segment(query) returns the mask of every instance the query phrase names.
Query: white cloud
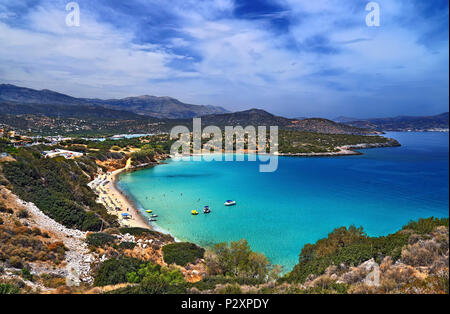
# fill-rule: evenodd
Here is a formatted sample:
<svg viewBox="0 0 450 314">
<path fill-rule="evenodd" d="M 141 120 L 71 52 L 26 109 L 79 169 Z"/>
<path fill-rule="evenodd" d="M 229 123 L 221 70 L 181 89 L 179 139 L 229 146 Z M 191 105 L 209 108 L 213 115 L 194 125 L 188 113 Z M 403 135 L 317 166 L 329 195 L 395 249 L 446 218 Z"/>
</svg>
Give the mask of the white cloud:
<svg viewBox="0 0 450 314">
<path fill-rule="evenodd" d="M 184 73 L 175 71 L 166 65 L 170 61 L 180 57 L 167 52 L 163 48 L 156 45 L 142 45 L 132 44 L 133 33 L 120 32 L 106 24 L 101 24 L 92 19 L 89 15 L 83 13 L 81 27 L 66 27 L 65 22 L 65 11 L 50 9 L 41 7 L 29 15 L 29 24 L 27 29 L 11 27 L 4 23 L 0 22 L 0 34 L 2 41 L 0 52 L 0 63 L 2 64 L 1 79 L 5 81 L 12 81 L 29 86 L 40 86 L 47 88 L 51 87 L 63 91 L 76 91 L 78 85 L 89 85 L 93 89 L 108 86 L 110 90 L 99 90 L 100 95 L 115 94 L 114 86 L 122 88 L 141 84 L 150 79 L 163 79 L 173 77 L 193 76 L 191 73 Z"/>
<path fill-rule="evenodd" d="M 436 88 L 428 88 L 434 80 L 438 84 L 448 82 L 448 69 L 442 70 L 443 65 L 448 67 L 448 40 L 432 51 L 418 41 L 418 28 L 403 24 L 416 9 L 407 1 L 381 0 L 381 28 L 369 28 L 365 26 L 365 2 L 332 0 L 301 1 L 297 0 L 280 0 L 289 10 L 278 12 L 276 18 L 290 18 L 289 32 L 276 32 L 270 25 L 269 18 L 275 16 L 268 14 L 258 19 L 239 19 L 233 16 L 234 0 L 212 0 L 208 1 L 188 0 L 170 2 L 134 0 L 140 4 L 170 11 L 176 18 L 176 22 L 168 21 L 164 26 L 176 32 L 168 37 L 164 45 L 157 41 L 139 45 L 136 39 L 147 33 L 145 28 L 135 29 L 137 22 L 103 20 L 82 8 L 81 28 L 70 28 L 65 25 L 65 11 L 50 5 L 38 7 L 23 17 L 25 25 L 19 26 L 6 22 L 13 14 L 0 4 L 0 81 L 38 88 L 48 88 L 84 97 L 118 97 L 142 94 L 170 95 L 192 103 L 223 105 L 231 109 L 242 109 L 251 106 L 262 107 L 281 114 L 307 115 L 313 113 L 322 113 L 332 108 L 345 115 L 344 107 L 355 109 L 348 103 L 363 102 L 368 106 L 381 103 L 377 108 L 389 107 L 395 98 L 415 102 L 431 99 L 436 107 L 446 90 L 441 86 L 437 87 L 440 98 L 436 94 Z M 319 45 L 329 46 L 330 53 L 319 52 L 313 41 L 324 39 Z M 421 83 L 425 90 L 419 95 L 410 92 Z M 398 86 L 399 93 L 393 93 L 390 86 Z M 184 63 L 189 66 L 176 68 L 173 64 Z M 420 28 L 430 27 L 421 21 Z"/>
</svg>

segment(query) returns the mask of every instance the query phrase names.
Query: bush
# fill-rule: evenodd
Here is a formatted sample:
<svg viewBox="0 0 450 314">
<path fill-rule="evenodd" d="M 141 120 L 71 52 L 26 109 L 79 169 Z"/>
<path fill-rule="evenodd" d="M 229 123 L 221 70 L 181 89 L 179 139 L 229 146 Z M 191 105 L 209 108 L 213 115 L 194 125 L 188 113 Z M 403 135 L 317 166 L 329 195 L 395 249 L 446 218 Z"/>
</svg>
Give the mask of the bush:
<svg viewBox="0 0 450 314">
<path fill-rule="evenodd" d="M 23 266 L 23 264 L 21 258 L 18 256 L 11 256 L 9 259 L 9 263 L 12 267 L 21 269 Z"/>
<path fill-rule="evenodd" d="M 116 293 L 141 294 L 175 294 L 186 293 L 187 285 L 183 275 L 179 269 L 163 267 L 152 262 L 146 262 L 148 263 L 141 264 L 138 271 L 131 272 L 127 274 L 128 282 L 140 284 L 137 286 L 123 289 L 115 292 Z"/>
<path fill-rule="evenodd" d="M 23 268 L 21 272 L 22 278 L 29 281 L 33 281 L 33 277 L 29 270 L 27 268 Z"/>
<path fill-rule="evenodd" d="M 133 250 L 136 245 L 136 243 L 132 242 L 121 242 L 119 246 L 119 248 L 124 249 L 128 249 Z"/>
<path fill-rule="evenodd" d="M 19 294 L 20 292 L 19 288 L 11 284 L 6 284 L 0 283 L 0 295 L 13 294 Z"/>
<path fill-rule="evenodd" d="M 321 239 L 314 244 L 307 244 L 303 247 L 299 257 L 299 262 L 290 273 L 286 275 L 283 279 L 291 282 L 305 282 L 310 275 L 322 275 L 330 265 L 337 265 L 344 264 L 348 266 L 357 265 L 372 258 L 379 262 L 386 256 L 390 256 L 396 261 L 401 255 L 401 250 L 408 242 L 409 235 L 403 232 L 399 232 L 383 237 L 368 237 L 361 227 L 350 226 L 349 228 L 344 227 L 338 228 L 329 234 L 327 238 Z"/>
<path fill-rule="evenodd" d="M 123 257 L 118 259 L 111 259 L 106 261 L 102 263 L 97 272 L 95 277 L 94 284 L 96 286 L 100 286 L 111 285 L 128 282 L 127 274 L 131 272 L 136 272 L 139 270 L 139 266 L 143 263 L 140 260 L 132 258 Z"/>
<path fill-rule="evenodd" d="M 198 259 L 204 257 L 205 250 L 202 248 L 192 243 L 174 243 L 166 245 L 162 248 L 164 261 L 168 264 L 176 264 L 181 266 L 185 266 L 190 263 L 194 263 Z"/>
<path fill-rule="evenodd" d="M 219 290 L 219 294 L 242 294 L 242 291 L 240 286 L 236 284 L 232 285 L 228 284 L 223 288 Z"/>
<path fill-rule="evenodd" d="M 17 214 L 18 217 L 21 218 L 28 218 L 29 216 L 28 212 L 24 209 L 21 209 Z"/>
<path fill-rule="evenodd" d="M 223 285 L 230 284 L 247 285 L 251 286 L 260 284 L 261 280 L 253 278 L 249 278 L 241 277 L 243 278 L 236 277 L 212 276 L 208 276 L 197 282 L 191 285 L 200 291 L 209 290 L 213 290 L 219 284 Z"/>
<path fill-rule="evenodd" d="M 229 244 L 225 243 L 216 244 L 210 252 L 207 252 L 205 259 L 209 275 L 214 276 L 221 276 L 235 278 L 241 278 L 257 280 L 261 283 L 270 280 L 278 275 L 277 272 L 278 267 L 274 267 L 264 255 L 252 251 L 246 240 L 243 240 L 237 241 L 233 241 Z"/>
<path fill-rule="evenodd" d="M 406 226 L 403 227 L 403 230 L 412 230 L 416 232 L 416 233 L 423 234 L 428 233 L 432 231 L 437 227 L 440 226 L 444 226 L 449 227 L 449 218 L 445 218 L 439 219 L 440 218 L 429 217 L 431 218 L 424 219 L 422 218 L 417 221 L 413 221 L 409 222 Z"/>
<path fill-rule="evenodd" d="M 129 234 L 135 236 L 151 235 L 155 233 L 155 232 L 149 229 L 142 228 L 136 227 L 128 227 L 130 228 L 125 227 L 120 229 L 120 233 L 123 234 Z"/>
<path fill-rule="evenodd" d="M 88 212 L 85 214 L 85 218 L 83 222 L 82 227 L 81 229 L 84 231 L 97 231 L 101 229 L 102 225 L 102 220 L 98 218 L 96 214 L 92 212 Z"/>
<path fill-rule="evenodd" d="M 89 244 L 96 247 L 102 247 L 108 244 L 114 243 L 116 239 L 114 236 L 106 233 L 92 233 L 87 236 L 86 241 Z"/>
</svg>

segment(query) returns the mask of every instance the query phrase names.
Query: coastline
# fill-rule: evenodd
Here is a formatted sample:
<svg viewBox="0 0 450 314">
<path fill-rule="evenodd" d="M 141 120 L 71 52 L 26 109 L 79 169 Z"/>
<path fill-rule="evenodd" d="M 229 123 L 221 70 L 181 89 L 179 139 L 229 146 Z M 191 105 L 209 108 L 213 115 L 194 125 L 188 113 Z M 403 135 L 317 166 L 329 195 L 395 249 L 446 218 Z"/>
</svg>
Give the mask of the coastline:
<svg viewBox="0 0 450 314">
<path fill-rule="evenodd" d="M 146 219 L 146 217 L 140 212 L 136 203 L 133 199 L 119 188 L 117 187 L 118 179 L 119 174 L 125 171 L 130 172 L 146 169 L 163 164 L 163 160 L 156 163 L 143 164 L 138 166 L 121 168 L 111 173 L 111 189 L 112 195 L 118 195 L 123 201 L 130 210 L 129 213 L 132 213 L 133 219 L 127 220 L 125 221 L 130 222 L 127 226 L 130 227 L 137 227 L 149 229 L 158 232 L 169 235 L 173 238 L 175 242 L 181 242 L 181 240 L 177 238 L 172 234 L 168 231 L 160 227 L 156 224 L 154 225 Z M 119 223 L 122 217 L 118 214 Z M 134 220 L 134 218 L 135 217 L 138 219 Z"/>
<path fill-rule="evenodd" d="M 127 167 L 114 171 L 111 175 L 110 190 L 114 196 L 118 197 L 124 204 L 127 209 L 128 207 L 130 213 L 133 218 L 126 220 L 126 224 L 130 227 L 134 227 L 147 228 L 152 230 L 154 229 L 150 223 L 146 221 L 146 220 L 142 215 L 134 202 L 124 193 L 117 187 L 118 177 L 119 174 L 128 169 Z M 119 219 L 124 219 L 120 216 L 121 212 L 119 215 Z"/>
<path fill-rule="evenodd" d="M 386 143 L 377 143 L 371 144 L 365 143 L 352 145 L 348 145 L 336 147 L 340 151 L 334 152 L 312 153 L 278 153 L 277 156 L 294 157 L 328 157 L 349 156 L 364 155 L 364 153 L 356 150 L 363 149 L 381 148 L 394 147 L 401 147 L 401 143 L 391 141 Z"/>
<path fill-rule="evenodd" d="M 128 162 L 126 167 L 114 171 L 110 173 L 100 175 L 95 180 L 90 182 L 88 186 L 98 195 L 98 202 L 104 205 L 107 209 L 109 214 L 117 216 L 119 223 L 122 227 L 136 227 L 154 230 L 152 226 L 142 215 L 133 201 L 116 186 L 118 175 L 124 171 L 131 169 L 131 167 Z M 125 219 L 121 214 L 129 214 L 131 218 Z"/>
<path fill-rule="evenodd" d="M 169 234 L 169 232 L 161 230 L 152 225 L 140 211 L 135 203 L 130 196 L 125 193 L 117 186 L 118 180 L 118 176 L 125 171 L 136 171 L 159 165 L 163 162 L 159 161 L 154 163 L 143 164 L 138 166 L 131 166 L 131 160 L 128 160 L 125 167 L 99 176 L 88 184 L 91 189 L 99 196 L 98 201 L 106 207 L 109 213 L 117 217 L 120 225 L 124 227 L 135 227 L 144 228 Z M 286 153 L 279 153 L 274 156 L 295 157 L 329 157 L 348 156 L 363 155 L 363 153 L 354 150 L 359 149 L 390 147 L 402 146 L 400 144 L 395 145 L 391 142 L 386 143 L 368 144 L 367 143 L 354 145 L 350 145 L 338 147 L 339 152 L 305 153 L 294 154 Z M 131 218 L 125 219 L 121 214 L 129 214 Z M 168 158 L 173 158 L 173 156 L 167 156 L 162 161 Z M 247 150 L 243 153 L 249 153 Z M 189 156 L 194 156 L 194 153 Z"/>
</svg>

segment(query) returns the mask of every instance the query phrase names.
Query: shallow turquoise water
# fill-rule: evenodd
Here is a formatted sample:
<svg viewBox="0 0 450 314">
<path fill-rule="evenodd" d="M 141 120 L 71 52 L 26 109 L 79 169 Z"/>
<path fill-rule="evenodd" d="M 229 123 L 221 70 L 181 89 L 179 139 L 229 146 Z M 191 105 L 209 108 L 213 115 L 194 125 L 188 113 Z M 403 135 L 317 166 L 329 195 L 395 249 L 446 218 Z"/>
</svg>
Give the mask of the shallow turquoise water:
<svg viewBox="0 0 450 314">
<path fill-rule="evenodd" d="M 388 136 L 398 139 L 404 146 L 397 148 L 388 148 L 364 150 L 365 155 L 346 157 L 303 158 L 283 157 L 279 159 L 279 169 L 273 173 L 259 173 L 257 162 L 171 162 L 151 169 L 121 175 L 118 187 L 131 196 L 142 209 L 151 209 L 159 215 L 157 226 L 169 232 L 179 239 L 194 242 L 204 246 L 225 241 L 247 239 L 254 250 L 264 253 L 274 263 L 283 265 L 286 272 L 293 267 L 304 244 L 313 242 L 325 236 L 336 227 L 354 225 L 363 227 L 369 235 L 384 235 L 395 231 L 412 219 L 432 216 L 445 217 L 449 216 L 449 133 L 389 133 Z M 228 199 L 237 200 L 238 206 L 226 207 L 222 204 Z M 204 205 L 209 205 L 213 212 L 205 216 L 201 211 Z M 193 209 L 198 209 L 201 215 L 193 216 L 189 213 Z"/>
</svg>

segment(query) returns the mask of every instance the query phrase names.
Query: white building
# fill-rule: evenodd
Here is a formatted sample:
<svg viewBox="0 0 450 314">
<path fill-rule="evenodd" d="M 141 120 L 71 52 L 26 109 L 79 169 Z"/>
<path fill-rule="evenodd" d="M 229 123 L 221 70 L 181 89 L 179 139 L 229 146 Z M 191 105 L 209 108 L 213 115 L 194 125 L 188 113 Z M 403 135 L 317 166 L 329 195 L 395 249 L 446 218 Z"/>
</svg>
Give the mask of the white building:
<svg viewBox="0 0 450 314">
<path fill-rule="evenodd" d="M 53 158 L 61 156 L 67 159 L 71 159 L 78 158 L 83 156 L 83 153 L 70 151 L 66 150 L 59 149 L 55 149 L 50 151 L 45 151 L 41 154 L 46 158 Z"/>
</svg>

